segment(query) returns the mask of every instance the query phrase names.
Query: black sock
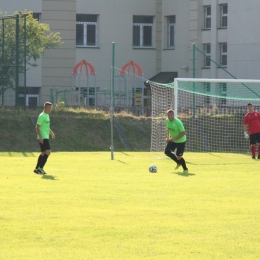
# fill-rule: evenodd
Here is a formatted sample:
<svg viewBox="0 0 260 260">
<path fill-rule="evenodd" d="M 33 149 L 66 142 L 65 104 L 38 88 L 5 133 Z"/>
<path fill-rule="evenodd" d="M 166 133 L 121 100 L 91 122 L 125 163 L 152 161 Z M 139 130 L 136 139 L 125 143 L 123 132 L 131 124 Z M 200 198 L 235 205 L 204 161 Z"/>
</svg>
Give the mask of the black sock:
<svg viewBox="0 0 260 260">
<path fill-rule="evenodd" d="M 186 170 L 189 168 L 186 167 L 186 163 L 184 159 L 185 158 L 181 158 L 179 161 L 179 165 L 180 163 L 185 171 Z"/>
<path fill-rule="evenodd" d="M 46 162 L 47 162 L 48 156 L 47 154 L 44 154 L 41 160 L 40 167 L 41 168 L 43 168 Z"/>
<path fill-rule="evenodd" d="M 166 155 L 176 162 L 177 164 L 181 164 L 180 163 L 176 156 L 172 153 L 170 153 L 166 154 Z"/>
<path fill-rule="evenodd" d="M 43 156 L 40 154 L 38 158 L 37 165 L 36 164 L 36 169 L 40 167 L 41 161 Z"/>
</svg>

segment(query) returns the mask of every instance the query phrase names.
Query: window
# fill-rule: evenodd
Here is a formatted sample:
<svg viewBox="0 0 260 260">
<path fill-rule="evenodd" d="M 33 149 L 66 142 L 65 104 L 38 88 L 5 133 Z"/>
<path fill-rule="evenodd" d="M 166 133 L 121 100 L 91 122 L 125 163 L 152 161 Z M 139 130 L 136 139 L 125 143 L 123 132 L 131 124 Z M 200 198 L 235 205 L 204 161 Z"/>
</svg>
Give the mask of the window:
<svg viewBox="0 0 260 260">
<path fill-rule="evenodd" d="M 204 56 L 204 66 L 205 68 L 209 68 L 210 67 L 211 59 L 210 61 L 211 53 L 211 45 L 209 44 L 204 44 L 204 54 L 207 56 Z"/>
<path fill-rule="evenodd" d="M 220 65 L 225 67 L 226 65 L 227 67 L 227 43 L 221 43 L 220 46 Z"/>
<path fill-rule="evenodd" d="M 228 11 L 228 5 L 226 4 L 222 5 L 220 5 L 220 15 L 221 13 L 220 26 L 222 28 L 227 28 Z"/>
<path fill-rule="evenodd" d="M 151 107 L 151 89 L 145 88 L 144 91 L 144 107 Z"/>
<path fill-rule="evenodd" d="M 95 92 L 96 92 L 94 87 L 89 87 L 89 89 L 87 88 L 81 88 L 81 92 L 83 96 L 84 94 L 84 102 L 85 106 L 95 106 L 95 95 L 96 97 Z M 88 90 L 89 92 L 89 97 L 88 94 Z"/>
<path fill-rule="evenodd" d="M 95 93 L 96 91 L 94 87 L 90 87 L 89 90 L 89 99 L 88 103 L 89 101 L 88 105 L 91 106 L 95 106 L 95 100 L 96 94 Z"/>
<path fill-rule="evenodd" d="M 76 17 L 76 46 L 81 47 L 96 47 L 98 46 L 97 39 L 97 24 L 98 16 L 96 15 L 81 14 L 77 14 Z"/>
<path fill-rule="evenodd" d="M 38 24 L 41 20 L 41 13 L 33 13 L 33 17 L 36 21 L 37 19 Z"/>
<path fill-rule="evenodd" d="M 211 91 L 211 86 L 209 82 L 205 82 L 204 85 L 204 94 L 205 92 L 204 101 L 206 105 L 209 105 L 211 103 L 211 99 L 209 95 Z"/>
<path fill-rule="evenodd" d="M 204 9 L 204 28 L 206 29 L 210 29 L 211 27 L 211 6 L 205 6 Z"/>
<path fill-rule="evenodd" d="M 168 16 L 166 17 L 167 19 L 167 48 L 169 49 L 174 48 L 175 41 L 174 37 L 175 29 L 175 16 Z"/>
<path fill-rule="evenodd" d="M 40 88 L 38 87 L 26 87 L 26 91 L 23 87 L 19 87 L 18 90 L 18 103 L 20 106 L 37 107 L 39 104 L 39 96 Z"/>
<path fill-rule="evenodd" d="M 220 86 L 220 94 L 221 96 L 226 97 L 227 95 L 227 84 L 225 83 L 221 83 L 219 84 Z M 226 98 L 221 98 L 220 100 L 220 104 L 222 105 L 226 105 Z"/>
<path fill-rule="evenodd" d="M 133 97 L 132 101 L 132 105 L 135 106 L 142 106 L 142 88 L 138 88 L 134 89 L 133 87 L 132 92 Z"/>
<path fill-rule="evenodd" d="M 33 107 L 37 107 L 39 104 L 39 95 L 33 94 L 27 94 L 26 97 L 26 106 Z"/>
<path fill-rule="evenodd" d="M 153 17 L 151 16 L 133 16 L 133 47 L 136 48 L 149 48 L 153 47 Z"/>
</svg>

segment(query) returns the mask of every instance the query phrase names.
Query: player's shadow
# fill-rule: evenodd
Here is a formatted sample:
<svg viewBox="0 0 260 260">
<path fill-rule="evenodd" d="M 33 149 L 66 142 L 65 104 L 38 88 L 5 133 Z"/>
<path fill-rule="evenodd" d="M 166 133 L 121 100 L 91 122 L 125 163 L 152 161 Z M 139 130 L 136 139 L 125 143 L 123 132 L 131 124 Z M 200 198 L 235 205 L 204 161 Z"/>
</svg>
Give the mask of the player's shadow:
<svg viewBox="0 0 260 260">
<path fill-rule="evenodd" d="M 59 180 L 54 177 L 56 176 L 49 175 L 44 175 L 43 174 L 42 179 L 49 180 Z"/>
<path fill-rule="evenodd" d="M 180 176 L 187 177 L 193 176 L 196 174 L 190 173 L 177 172 L 173 173 L 176 174 Z"/>
</svg>

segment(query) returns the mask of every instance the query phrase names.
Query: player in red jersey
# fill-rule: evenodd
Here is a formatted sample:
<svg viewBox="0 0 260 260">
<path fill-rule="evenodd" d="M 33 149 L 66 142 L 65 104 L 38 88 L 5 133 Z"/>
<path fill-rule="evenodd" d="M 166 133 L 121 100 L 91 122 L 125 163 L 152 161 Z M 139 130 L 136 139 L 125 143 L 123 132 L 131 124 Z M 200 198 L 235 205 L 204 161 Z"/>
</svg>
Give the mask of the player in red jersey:
<svg viewBox="0 0 260 260">
<path fill-rule="evenodd" d="M 252 155 L 252 159 L 255 159 L 256 153 L 256 142 L 258 145 L 258 159 L 260 159 L 260 113 L 254 110 L 254 107 L 251 102 L 247 106 L 248 112 L 244 117 L 243 125 L 244 129 L 244 134 L 246 139 L 250 138 L 250 147 Z M 249 136 L 248 134 L 249 131 Z"/>
</svg>

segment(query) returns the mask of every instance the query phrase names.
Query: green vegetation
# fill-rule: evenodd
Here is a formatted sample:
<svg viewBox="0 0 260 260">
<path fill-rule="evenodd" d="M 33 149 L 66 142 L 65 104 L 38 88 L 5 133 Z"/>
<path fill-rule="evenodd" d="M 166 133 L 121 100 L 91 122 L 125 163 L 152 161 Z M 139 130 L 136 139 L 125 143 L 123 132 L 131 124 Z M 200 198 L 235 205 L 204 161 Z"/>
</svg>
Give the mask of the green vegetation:
<svg viewBox="0 0 260 260">
<path fill-rule="evenodd" d="M 260 254 L 259 241 L 260 219 L 259 160 L 254 161 L 248 156 L 240 154 L 202 153 L 185 153 L 189 169 L 189 174 L 184 174 L 180 171 L 175 171 L 173 162 L 160 153 L 138 152 L 115 152 L 115 159 L 111 161 L 109 152 L 60 152 L 52 153 L 45 168 L 48 174 L 43 176 L 32 173 L 39 153 L 26 152 L 22 153 L 12 152 L 6 153 L 0 152 L 1 171 L 0 194 L 0 258 L 7 260 L 17 259 L 22 260 L 71 260 L 100 259 L 104 260 L 125 259 L 133 260 L 156 259 L 164 260 L 209 259 L 235 259 L 239 260 L 258 259 Z M 148 166 L 153 163 L 158 166 L 158 174 L 149 173 Z"/>
<path fill-rule="evenodd" d="M 57 106 L 51 114 L 51 127 L 56 135 L 56 139 L 51 142 L 52 151 L 109 151 L 111 143 L 111 131 L 110 116 L 108 113 L 101 111 L 81 109 L 67 109 L 63 107 Z M 24 110 L 8 109 L 2 108 L 0 111 L 0 132 L 1 136 L 0 151 L 12 151 L 29 152 L 38 151 L 39 147 L 36 138 L 35 125 L 38 115 L 43 109 L 22 111 Z M 125 135 L 133 151 L 150 151 L 151 119 L 146 117 L 135 117 L 124 113 L 114 115 L 118 120 Z M 125 148 L 120 139 L 115 129 L 114 132 L 114 144 L 115 150 L 123 151 Z"/>
<path fill-rule="evenodd" d="M 109 111 L 89 110 L 83 108 L 79 109 L 67 108 L 59 104 L 60 105 L 54 107 L 54 111 L 51 115 L 51 127 L 56 134 L 56 140 L 50 142 L 53 151 L 109 151 L 111 143 L 111 128 Z M 248 144 L 242 137 L 242 121 L 243 115 L 238 114 L 232 115 L 203 116 L 194 118 L 180 115 L 186 129 L 188 141 L 186 145 L 186 151 L 207 151 L 207 148 L 203 142 L 202 137 L 209 141 L 210 150 L 216 152 L 229 152 L 246 153 Z M 25 111 L 13 109 L 0 108 L 0 132 L 1 136 L 0 151 L 12 151 L 29 152 L 38 151 L 39 147 L 36 140 L 35 125 L 38 114 L 42 111 L 42 109 Z M 151 135 L 151 117 L 137 117 L 123 112 L 115 115 L 130 146 L 132 151 L 150 151 Z M 126 150 L 115 128 L 114 129 L 114 143 L 115 151 L 122 151 Z M 228 133 L 228 138 L 223 138 L 223 133 Z"/>
<path fill-rule="evenodd" d="M 8 15 L 0 10 L 0 14 L 3 20 L 0 27 L 0 36 L 1 34 L 0 42 L 2 50 L 0 56 L 2 65 L 0 68 L 0 75 L 5 75 L 0 77 L 0 85 L 3 91 L 9 88 L 14 88 L 13 82 L 16 74 L 16 70 L 18 65 L 19 72 L 24 73 L 23 63 L 25 63 L 33 67 L 38 66 L 36 62 L 47 49 L 54 49 L 62 45 L 60 34 L 59 32 L 51 32 L 49 25 L 44 23 L 39 23 L 33 16 L 33 11 L 14 12 L 12 20 Z M 17 54 L 15 50 L 17 44 L 19 44 L 19 64 L 16 64 Z M 19 21 L 18 35 L 16 35 L 16 21 L 15 16 L 18 15 Z M 26 29 L 24 25 L 24 16 L 26 16 Z M 24 47 L 26 41 L 26 52 Z M 19 41 L 17 42 L 18 37 Z"/>
</svg>

